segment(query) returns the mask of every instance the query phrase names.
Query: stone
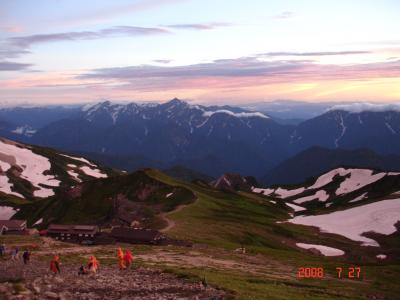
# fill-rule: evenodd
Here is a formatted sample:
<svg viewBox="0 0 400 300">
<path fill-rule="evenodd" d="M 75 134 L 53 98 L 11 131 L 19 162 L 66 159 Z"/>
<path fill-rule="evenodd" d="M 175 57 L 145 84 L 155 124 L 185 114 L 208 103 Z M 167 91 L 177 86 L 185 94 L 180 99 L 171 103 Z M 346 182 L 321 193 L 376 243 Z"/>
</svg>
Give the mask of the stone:
<svg viewBox="0 0 400 300">
<path fill-rule="evenodd" d="M 44 296 L 50 299 L 60 299 L 59 295 L 56 293 L 50 291 L 46 291 L 48 292 L 45 292 Z"/>
</svg>

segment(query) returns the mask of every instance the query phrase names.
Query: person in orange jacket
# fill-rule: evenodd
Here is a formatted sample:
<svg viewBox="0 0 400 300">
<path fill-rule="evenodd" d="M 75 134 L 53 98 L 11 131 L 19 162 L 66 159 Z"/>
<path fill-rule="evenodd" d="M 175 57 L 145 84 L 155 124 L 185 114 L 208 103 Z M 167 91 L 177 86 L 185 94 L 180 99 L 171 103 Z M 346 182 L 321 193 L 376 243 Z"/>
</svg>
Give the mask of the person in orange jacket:
<svg viewBox="0 0 400 300">
<path fill-rule="evenodd" d="M 130 250 L 126 250 L 125 253 L 124 257 L 124 261 L 126 268 L 129 268 L 131 265 L 133 261 L 133 256 Z"/>
<path fill-rule="evenodd" d="M 99 267 L 99 263 L 95 256 L 93 255 L 92 254 L 89 258 L 88 267 L 87 265 L 88 270 L 94 273 L 96 273 Z"/>
<path fill-rule="evenodd" d="M 50 264 L 50 270 L 55 274 L 59 274 L 60 272 L 60 264 L 61 266 L 60 257 L 57 255 L 55 255 L 51 261 Z"/>
<path fill-rule="evenodd" d="M 126 269 L 126 267 L 124 259 L 124 255 L 123 251 L 120 246 L 117 251 L 117 255 L 119 262 L 119 269 L 122 270 Z"/>
</svg>

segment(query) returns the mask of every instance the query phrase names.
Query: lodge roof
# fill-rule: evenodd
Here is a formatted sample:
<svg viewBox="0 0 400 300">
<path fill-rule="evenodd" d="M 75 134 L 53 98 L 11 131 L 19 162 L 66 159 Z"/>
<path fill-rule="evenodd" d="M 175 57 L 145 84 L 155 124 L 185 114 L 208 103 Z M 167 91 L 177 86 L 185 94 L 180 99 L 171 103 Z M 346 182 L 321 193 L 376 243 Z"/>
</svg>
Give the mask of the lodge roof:
<svg viewBox="0 0 400 300">
<path fill-rule="evenodd" d="M 158 240 L 158 239 L 162 238 L 162 236 L 160 232 L 156 230 L 146 229 L 142 229 L 123 227 L 114 227 L 111 232 L 111 236 L 117 239 L 124 239 L 143 242 L 150 241 Z"/>
<path fill-rule="evenodd" d="M 51 233 L 66 233 L 79 234 L 77 233 L 93 234 L 97 233 L 99 230 L 98 226 L 92 225 L 73 225 L 55 224 L 51 224 L 48 228 L 48 232 Z"/>
</svg>

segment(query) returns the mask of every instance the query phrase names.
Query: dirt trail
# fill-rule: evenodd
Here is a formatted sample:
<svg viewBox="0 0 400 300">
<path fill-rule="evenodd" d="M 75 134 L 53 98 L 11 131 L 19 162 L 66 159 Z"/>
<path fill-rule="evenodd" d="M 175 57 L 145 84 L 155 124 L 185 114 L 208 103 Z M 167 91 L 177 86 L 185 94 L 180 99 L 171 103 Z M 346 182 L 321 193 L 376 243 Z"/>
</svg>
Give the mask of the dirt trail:
<svg viewBox="0 0 400 300">
<path fill-rule="evenodd" d="M 195 201 L 189 204 L 184 204 L 180 205 L 174 210 L 167 213 L 162 213 L 159 215 L 167 224 L 168 225 L 164 228 L 159 231 L 164 233 L 167 232 L 176 226 L 176 222 L 168 217 L 170 215 L 180 211 L 185 208 L 196 203 L 198 200 L 198 198 L 196 198 Z"/>
</svg>

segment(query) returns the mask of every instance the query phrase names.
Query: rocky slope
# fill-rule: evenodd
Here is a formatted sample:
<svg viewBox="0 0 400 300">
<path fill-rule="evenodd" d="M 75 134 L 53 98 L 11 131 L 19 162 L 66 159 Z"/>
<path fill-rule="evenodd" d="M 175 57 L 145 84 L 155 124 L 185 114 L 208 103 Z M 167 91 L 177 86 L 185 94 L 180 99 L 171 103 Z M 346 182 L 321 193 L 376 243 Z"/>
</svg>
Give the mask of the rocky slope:
<svg viewBox="0 0 400 300">
<path fill-rule="evenodd" d="M 83 299 L 171 299 L 224 299 L 225 293 L 212 287 L 204 285 L 200 282 L 190 282 L 183 279 L 179 279 L 174 275 L 151 269 L 141 267 L 129 270 L 121 271 L 116 266 L 101 266 L 97 274 L 78 276 L 77 271 L 79 265 L 63 264 L 61 268 L 61 274 L 54 276 L 49 273 L 47 262 L 34 261 L 25 266 L 20 262 L 10 262 L 0 262 L 2 269 L 0 276 L 0 294 L 5 299 Z"/>
</svg>

